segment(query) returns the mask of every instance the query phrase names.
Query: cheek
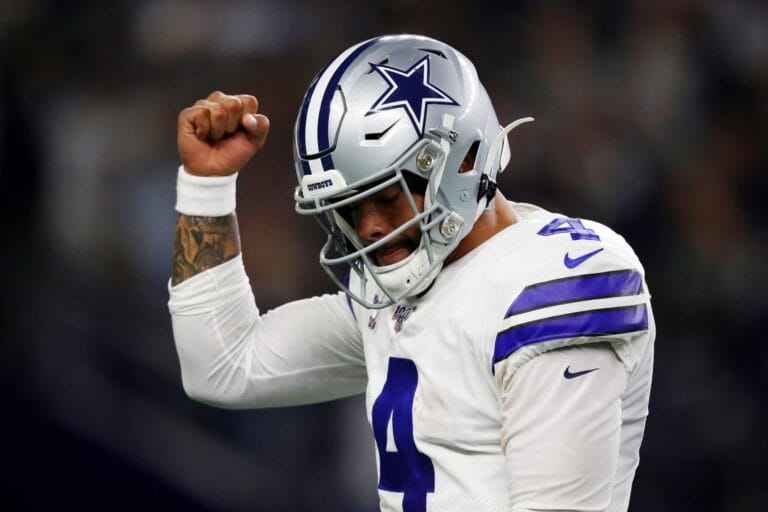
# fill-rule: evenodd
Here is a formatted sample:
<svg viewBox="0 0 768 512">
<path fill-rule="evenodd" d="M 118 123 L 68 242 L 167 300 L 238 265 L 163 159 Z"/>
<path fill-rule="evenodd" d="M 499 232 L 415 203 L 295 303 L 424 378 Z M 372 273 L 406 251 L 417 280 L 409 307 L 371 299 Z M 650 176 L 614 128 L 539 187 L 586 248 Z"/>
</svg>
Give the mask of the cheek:
<svg viewBox="0 0 768 512">
<path fill-rule="evenodd" d="M 419 224 L 413 226 L 406 231 L 406 236 L 415 243 L 419 242 L 421 235 Z M 423 196 L 417 195 L 413 195 L 414 202 L 419 212 L 423 212 L 424 208 L 424 201 Z M 407 214 L 403 220 L 403 222 L 413 219 L 416 215 L 408 202 L 405 206 Z"/>
<path fill-rule="evenodd" d="M 413 196 L 414 202 L 416 205 L 419 212 L 423 212 L 424 210 L 424 198 L 423 196 L 418 194 L 414 194 Z"/>
<path fill-rule="evenodd" d="M 403 193 L 402 199 L 397 206 L 399 225 L 414 218 L 418 214 L 413 209 Z M 424 201 L 423 196 L 413 194 L 413 200 L 418 212 L 422 212 L 424 208 Z"/>
</svg>

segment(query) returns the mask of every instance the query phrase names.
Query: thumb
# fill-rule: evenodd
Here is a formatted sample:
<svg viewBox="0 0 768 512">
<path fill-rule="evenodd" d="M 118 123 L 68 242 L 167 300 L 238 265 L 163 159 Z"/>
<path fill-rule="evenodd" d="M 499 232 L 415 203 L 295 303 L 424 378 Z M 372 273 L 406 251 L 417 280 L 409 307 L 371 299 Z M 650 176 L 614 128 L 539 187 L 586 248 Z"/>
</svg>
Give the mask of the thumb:
<svg viewBox="0 0 768 512">
<path fill-rule="evenodd" d="M 259 149 L 264 143 L 268 134 L 270 126 L 270 122 L 268 118 L 262 114 L 244 114 L 242 120 L 242 124 L 245 129 L 245 134 L 255 149 Z"/>
</svg>

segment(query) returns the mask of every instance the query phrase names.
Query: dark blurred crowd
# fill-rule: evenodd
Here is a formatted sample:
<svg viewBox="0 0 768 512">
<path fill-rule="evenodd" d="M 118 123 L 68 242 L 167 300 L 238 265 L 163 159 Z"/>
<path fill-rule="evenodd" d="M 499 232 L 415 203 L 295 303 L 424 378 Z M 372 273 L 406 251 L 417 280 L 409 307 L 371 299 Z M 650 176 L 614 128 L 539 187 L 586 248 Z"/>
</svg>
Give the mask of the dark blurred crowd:
<svg viewBox="0 0 768 512">
<path fill-rule="evenodd" d="M 451 43 L 474 61 L 504 123 L 529 114 L 537 121 L 511 135 L 512 161 L 499 183 L 507 198 L 606 223 L 627 237 L 644 263 L 658 323 L 655 381 L 648 424 L 630 511 L 762 511 L 768 504 L 768 409 L 768 340 L 761 328 L 768 315 L 768 144 L 768 4 L 763 0 L 647 0 L 426 2 L 326 0 L 141 1 L 127 2 L 4 0 L 0 4 L 0 336 L 2 404 L 3 501 L 14 511 L 49 507 L 119 510 L 152 507 L 174 510 L 360 511 L 376 509 L 374 451 L 361 396 L 331 404 L 263 411 L 219 411 L 190 401 L 183 393 L 166 306 L 173 231 L 176 169 L 175 126 L 177 112 L 214 90 L 255 94 L 273 124 L 269 142 L 239 178 L 238 208 L 246 265 L 261 310 L 295 298 L 334 290 L 316 263 L 322 236 L 313 221 L 293 214 L 292 128 L 303 92 L 316 72 L 335 55 L 355 42 L 384 33 L 419 32 Z"/>
</svg>

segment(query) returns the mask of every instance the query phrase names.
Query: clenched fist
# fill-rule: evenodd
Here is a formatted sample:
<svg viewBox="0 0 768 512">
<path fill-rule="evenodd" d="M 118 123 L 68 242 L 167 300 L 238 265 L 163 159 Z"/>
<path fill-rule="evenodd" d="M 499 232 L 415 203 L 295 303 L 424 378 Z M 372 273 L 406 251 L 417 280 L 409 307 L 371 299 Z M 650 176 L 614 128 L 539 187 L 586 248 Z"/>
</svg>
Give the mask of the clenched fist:
<svg viewBox="0 0 768 512">
<path fill-rule="evenodd" d="M 224 176 L 233 174 L 242 168 L 264 144 L 269 130 L 269 120 L 265 115 L 257 114 L 259 101 L 252 95 L 228 95 L 216 90 L 204 100 L 199 100 L 192 106 L 183 110 L 178 116 L 177 140 L 181 161 L 188 173 L 200 176 Z"/>
</svg>

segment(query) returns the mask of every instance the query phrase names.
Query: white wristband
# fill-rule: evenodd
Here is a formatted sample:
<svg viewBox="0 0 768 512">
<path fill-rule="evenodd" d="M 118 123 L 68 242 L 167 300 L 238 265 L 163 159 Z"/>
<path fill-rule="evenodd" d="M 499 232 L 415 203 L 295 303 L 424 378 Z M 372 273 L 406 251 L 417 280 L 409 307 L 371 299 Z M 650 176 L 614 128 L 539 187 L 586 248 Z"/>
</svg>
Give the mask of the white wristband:
<svg viewBox="0 0 768 512">
<path fill-rule="evenodd" d="M 236 207 L 236 183 L 238 172 L 228 176 L 197 176 L 187 173 L 182 164 L 178 169 L 177 182 L 177 199 L 175 207 L 176 211 L 182 214 L 194 216 L 225 216 L 234 212 Z"/>
</svg>

